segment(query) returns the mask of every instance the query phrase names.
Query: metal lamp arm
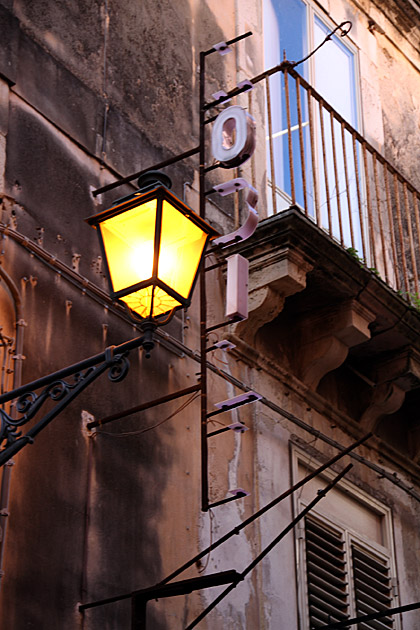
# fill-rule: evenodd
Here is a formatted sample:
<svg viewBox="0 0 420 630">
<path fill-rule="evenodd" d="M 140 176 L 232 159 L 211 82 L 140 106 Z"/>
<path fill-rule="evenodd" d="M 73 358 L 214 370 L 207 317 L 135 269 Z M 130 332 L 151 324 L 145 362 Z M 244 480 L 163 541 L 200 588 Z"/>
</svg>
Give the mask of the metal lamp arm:
<svg viewBox="0 0 420 630">
<path fill-rule="evenodd" d="M 22 416 L 16 420 L 3 409 L 0 409 L 0 443 L 4 445 L 0 452 L 0 466 L 2 466 L 27 444 L 32 443 L 35 437 L 65 408 L 85 389 L 102 374 L 109 370 L 108 378 L 113 382 L 120 382 L 129 371 L 128 352 L 143 345 L 147 352 L 153 342 L 151 329 L 147 329 L 143 336 L 133 339 L 118 346 L 109 347 L 105 351 L 4 394 L 0 398 L 0 404 L 16 399 L 15 411 Z M 29 429 L 25 435 L 21 435 L 20 427 L 29 422 L 40 410 L 48 399 L 58 403 L 44 415 L 42 419 Z M 67 376 L 74 376 L 72 383 L 64 380 Z M 34 391 L 42 387 L 44 388 L 39 394 Z"/>
</svg>

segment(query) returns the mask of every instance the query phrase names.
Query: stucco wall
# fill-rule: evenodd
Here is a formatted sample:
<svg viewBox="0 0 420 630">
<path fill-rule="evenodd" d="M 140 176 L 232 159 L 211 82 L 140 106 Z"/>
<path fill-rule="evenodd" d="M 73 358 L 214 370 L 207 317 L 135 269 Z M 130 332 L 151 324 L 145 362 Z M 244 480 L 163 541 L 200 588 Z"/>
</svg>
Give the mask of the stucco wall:
<svg viewBox="0 0 420 630">
<path fill-rule="evenodd" d="M 106 298 L 106 285 L 95 233 L 83 220 L 134 188 L 128 185 L 94 199 L 91 190 L 198 145 L 198 52 L 251 29 L 255 33 L 226 57 L 215 55 L 207 59 L 207 100 L 218 89 L 231 89 L 237 82 L 264 71 L 261 3 L 245 0 L 167 0 L 118 3 L 113 0 L 61 3 L 12 0 L 0 3 L 4 40 L 0 47 L 0 177 L 3 223 L 11 227 L 2 240 L 1 264 L 20 290 L 25 322 L 23 383 L 131 338 L 137 332 L 122 310 Z M 334 449 L 260 402 L 228 415 L 230 421 L 241 420 L 251 429 L 241 436 L 226 432 L 209 440 L 210 501 L 226 498 L 230 489 L 241 487 L 250 492 L 247 498 L 201 513 L 199 400 L 177 413 L 183 399 L 110 424 L 89 435 L 83 426 L 82 411 L 99 419 L 198 382 L 200 336 L 197 294 L 189 311 L 173 321 L 148 360 L 137 350 L 130 358 L 132 368 L 123 384 L 98 381 L 14 459 L 3 571 L 0 619 L 4 628 L 110 629 L 130 627 L 130 600 L 79 613 L 77 604 L 151 586 L 288 488 L 292 482 L 291 442 L 297 443 L 318 462 L 335 454 Z M 360 93 L 364 136 L 416 184 L 418 71 L 419 17 L 413 12 L 410 23 L 401 24 L 401 10 L 374 2 L 340 2 L 321 3 L 333 21 L 353 20 L 350 38 L 359 51 Z M 215 369 L 209 373 L 209 411 L 215 403 L 240 393 L 232 383 L 235 378 L 320 432 L 347 446 L 357 432 L 349 377 L 345 402 L 339 378 L 325 381 L 317 392 L 300 382 L 286 353 L 287 325 L 298 312 L 293 301 L 285 297 L 286 316 L 265 323 L 247 355 L 241 351 L 208 355 Z M 296 548 L 293 531 L 199 627 L 273 630 L 298 628 Z M 401 604 L 418 600 L 420 578 L 414 551 L 419 546 L 417 501 L 358 462 L 349 478 L 360 489 L 392 509 Z M 234 568 L 241 572 L 294 517 L 294 503 L 288 499 L 179 578 Z M 261 83 L 252 91 L 252 112 L 257 121 L 259 143 L 254 158 L 239 171 L 211 172 L 209 184 L 243 174 L 260 190 L 260 218 L 266 215 L 265 104 Z M 148 623 L 156 630 L 184 628 L 222 589 L 150 603 Z M 400 455 L 381 454 L 381 444 L 376 442 L 362 454 L 418 488 L 418 467 Z M 196 157 L 166 169 L 173 179 L 175 192 L 198 209 Z M 225 278 L 223 266 L 208 275 L 208 325 L 223 321 Z M 208 219 L 221 231 L 230 231 L 239 218 L 232 200 L 215 199 L 207 204 Z M 6 298 L 2 326 L 13 332 L 10 298 Z M 405 616 L 403 630 L 418 630 L 418 613 Z M 19 234 L 35 242 L 43 253 L 22 243 Z M 310 312 L 315 294 L 308 290 L 306 307 Z M 230 382 L 216 373 L 218 367 L 231 377 Z M 369 28 L 369 17 L 385 32 Z M 212 343 L 224 335 L 219 331 L 208 338 Z M 248 108 L 249 94 L 237 100 Z M 139 434 L 173 415 L 158 428 Z M 104 292 L 94 293 L 91 282 Z"/>
</svg>

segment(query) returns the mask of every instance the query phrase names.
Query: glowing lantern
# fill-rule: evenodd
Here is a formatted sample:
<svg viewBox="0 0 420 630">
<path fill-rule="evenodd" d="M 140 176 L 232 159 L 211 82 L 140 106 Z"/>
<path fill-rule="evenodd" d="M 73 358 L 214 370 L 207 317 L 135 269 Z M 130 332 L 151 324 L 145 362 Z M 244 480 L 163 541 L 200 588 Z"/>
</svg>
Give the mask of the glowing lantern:
<svg viewBox="0 0 420 630">
<path fill-rule="evenodd" d="M 214 229 L 169 191 L 171 180 L 161 173 L 151 171 L 139 178 L 139 191 L 118 201 L 113 207 L 85 220 L 91 225 L 97 228 L 107 272 L 111 296 L 123 302 L 142 319 L 154 320 L 177 309 L 189 306 L 200 266 L 208 241 L 219 235 Z"/>
</svg>

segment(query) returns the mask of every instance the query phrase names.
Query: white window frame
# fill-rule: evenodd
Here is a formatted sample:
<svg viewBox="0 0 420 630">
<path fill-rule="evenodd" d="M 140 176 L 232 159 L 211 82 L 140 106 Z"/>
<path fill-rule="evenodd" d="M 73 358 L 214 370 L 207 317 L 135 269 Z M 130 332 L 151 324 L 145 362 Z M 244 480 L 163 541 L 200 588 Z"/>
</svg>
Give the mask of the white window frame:
<svg viewBox="0 0 420 630">
<path fill-rule="evenodd" d="M 382 531 L 385 545 L 381 545 L 337 520 L 333 522 L 322 512 L 322 501 L 308 514 L 328 528 L 337 532 L 344 532 L 344 540 L 346 556 L 346 564 L 348 568 L 350 583 L 353 584 L 353 566 L 351 558 L 351 545 L 353 544 L 389 562 L 389 566 L 392 589 L 392 598 L 391 607 L 399 606 L 399 599 L 397 589 L 397 575 L 393 528 L 392 513 L 388 507 L 364 492 L 343 477 L 339 484 L 339 489 L 352 499 L 363 505 L 366 509 L 382 518 Z M 307 594 L 306 560 L 304 551 L 303 518 L 295 529 L 296 577 L 297 582 L 299 630 L 309 630 L 309 620 Z M 298 472 L 299 464 L 303 465 L 311 472 L 322 465 L 304 451 L 295 445 L 291 445 L 292 484 L 296 484 L 299 479 Z M 308 503 L 300 498 L 299 491 L 293 494 L 293 516 L 296 517 Z M 349 606 L 350 617 L 356 617 L 356 606 L 354 589 L 351 585 L 350 592 Z M 336 475 L 329 470 L 325 470 L 320 477 L 329 483 Z M 401 630 L 400 615 L 394 615 L 394 630 Z"/>
<path fill-rule="evenodd" d="M 353 56 L 354 70 L 353 82 L 355 93 L 356 123 L 355 127 L 359 133 L 363 135 L 363 121 L 361 97 L 361 79 L 360 70 L 359 49 L 348 35 L 342 43 L 350 52 Z M 314 28 L 315 18 L 318 18 L 329 30 L 333 30 L 337 26 L 326 13 L 324 13 L 320 7 L 316 5 L 310 0 L 300 0 L 306 8 L 307 31 L 306 40 L 308 53 L 315 49 L 314 36 Z M 276 212 L 280 212 L 291 205 L 291 197 L 276 184 L 276 190 L 277 200 L 280 206 Z M 308 82 L 317 90 L 315 83 L 315 54 L 308 61 Z M 315 154 L 318 160 L 321 153 L 321 149 L 319 145 L 320 140 L 317 133 L 315 133 Z M 267 190 L 268 200 L 271 200 L 272 192 L 272 184 L 269 173 L 267 171 Z M 271 202 L 268 202 L 267 215 L 269 216 L 274 212 L 271 208 Z M 317 113 L 313 111 L 313 119 L 316 119 Z M 303 68 L 299 67 L 296 70 L 301 73 Z M 364 215 L 364 222 L 367 223 L 367 217 Z M 315 109 L 315 101 L 311 104 Z M 318 186 L 318 182 L 313 185 Z M 264 67 L 267 66 L 266 60 Z M 362 184 L 364 189 L 364 180 Z"/>
</svg>

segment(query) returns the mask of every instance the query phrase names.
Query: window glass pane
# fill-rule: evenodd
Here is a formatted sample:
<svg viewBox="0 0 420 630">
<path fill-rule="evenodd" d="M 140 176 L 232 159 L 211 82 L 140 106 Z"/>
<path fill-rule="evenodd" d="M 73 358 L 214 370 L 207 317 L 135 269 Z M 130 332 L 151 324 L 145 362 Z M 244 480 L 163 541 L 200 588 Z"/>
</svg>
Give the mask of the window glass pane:
<svg viewBox="0 0 420 630">
<path fill-rule="evenodd" d="M 288 90 L 286 90 L 284 74 L 280 72 L 271 76 L 269 80 L 271 108 L 273 166 L 277 201 L 277 212 L 290 206 L 292 194 L 292 185 L 290 173 L 289 134 L 287 116 L 287 96 L 290 114 L 291 150 L 293 154 L 296 202 L 303 208 L 304 202 L 302 181 L 303 177 L 300 156 L 300 147 L 296 84 L 293 78 L 289 78 Z M 265 64 L 266 68 L 278 65 L 283 59 L 283 52 L 285 49 L 287 60 L 297 61 L 307 55 L 307 6 L 300 0 L 265 0 L 264 9 L 264 26 Z M 304 99 L 301 105 L 303 143 L 307 146 L 308 126 L 307 105 Z M 270 150 L 268 141 L 267 146 L 268 170 L 271 174 Z M 298 67 L 301 74 L 306 75 L 306 65 Z M 271 204 L 271 190 L 267 198 Z M 274 209 L 268 208 L 268 214 L 272 213 Z"/>
<path fill-rule="evenodd" d="M 307 53 L 307 19 L 306 15 L 307 9 L 305 4 L 300 0 L 264 0 L 264 33 L 265 55 L 265 67 L 269 68 L 279 64 L 283 59 L 283 52 L 285 49 L 287 58 L 289 61 L 297 61 L 303 58 Z"/>
<path fill-rule="evenodd" d="M 353 126 L 357 128 L 357 116 L 354 61 L 354 55 L 344 44 L 339 37 L 333 36 L 332 40 L 328 42 L 317 51 L 313 57 L 315 69 L 315 87 L 319 93 Z M 314 26 L 314 46 L 318 46 L 325 38 L 330 29 L 315 15 Z"/>
</svg>

